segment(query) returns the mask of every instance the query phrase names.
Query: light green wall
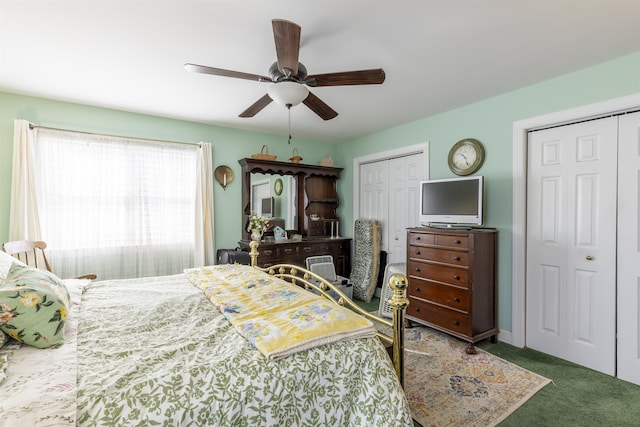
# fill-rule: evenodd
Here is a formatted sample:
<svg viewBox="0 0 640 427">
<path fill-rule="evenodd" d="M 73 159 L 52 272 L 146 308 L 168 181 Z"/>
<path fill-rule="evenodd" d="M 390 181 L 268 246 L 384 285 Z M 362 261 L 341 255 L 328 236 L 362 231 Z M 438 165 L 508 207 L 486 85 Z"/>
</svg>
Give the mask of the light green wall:
<svg viewBox="0 0 640 427">
<path fill-rule="evenodd" d="M 315 164 L 328 153 L 333 155 L 337 166 L 345 168 L 340 180 L 338 189 L 342 201 L 339 211 L 342 219 L 341 234 L 352 238 L 353 214 L 353 159 L 369 154 L 429 141 L 431 178 L 453 177 L 447 166 L 448 149 L 458 140 L 468 137 L 479 139 L 486 147 L 486 160 L 479 174 L 486 176 L 486 225 L 499 229 L 498 269 L 499 303 L 498 310 L 499 328 L 511 331 L 511 282 L 512 128 L 514 121 L 632 94 L 640 93 L 640 52 L 440 114 L 337 145 L 323 144 L 316 141 L 295 141 L 305 163 Z M 8 233 L 13 118 L 21 118 L 46 126 L 187 142 L 209 141 L 213 144 L 214 166 L 227 163 L 234 171 L 237 179 L 224 192 L 218 184 L 214 185 L 217 247 L 234 247 L 240 235 L 240 183 L 238 159 L 259 151 L 263 143 L 267 144 L 271 152 L 286 161 L 291 155 L 293 147 L 287 145 L 284 137 L 233 130 L 224 128 L 29 97 L 0 92 L 0 241 L 6 240 Z"/>
<path fill-rule="evenodd" d="M 259 152 L 266 143 L 270 153 L 278 156 L 278 160 L 288 161 L 296 146 L 305 163 L 316 164 L 329 152 L 333 152 L 334 146 L 295 138 L 289 146 L 286 135 L 279 136 L 242 131 L 191 122 L 131 113 L 0 92 L 0 243 L 8 239 L 13 133 L 13 119 L 24 119 L 39 125 L 66 129 L 192 143 L 203 141 L 212 143 L 213 167 L 226 164 L 233 169 L 235 177 L 225 191 L 218 183 L 214 184 L 215 231 L 217 248 L 234 248 L 241 237 L 241 171 L 237 160 Z M 287 112 L 283 108 L 283 119 Z"/>
<path fill-rule="evenodd" d="M 528 118 L 633 94 L 640 93 L 640 52 L 517 90 L 512 92 L 358 139 L 338 146 L 338 157 L 346 164 L 344 176 L 339 185 L 345 201 L 353 198 L 353 158 L 426 141 L 430 141 L 430 179 L 456 176 L 448 169 L 447 158 L 450 147 L 459 140 L 467 137 L 479 139 L 485 145 L 486 159 L 481 170 L 477 173 L 485 176 L 486 197 L 485 202 L 485 225 L 499 229 L 498 250 L 498 307 L 499 327 L 504 330 L 511 330 L 512 310 L 511 278 L 512 270 L 512 158 L 513 122 Z M 341 214 L 347 224 L 353 220 L 353 207 L 349 204 L 344 204 Z"/>
</svg>

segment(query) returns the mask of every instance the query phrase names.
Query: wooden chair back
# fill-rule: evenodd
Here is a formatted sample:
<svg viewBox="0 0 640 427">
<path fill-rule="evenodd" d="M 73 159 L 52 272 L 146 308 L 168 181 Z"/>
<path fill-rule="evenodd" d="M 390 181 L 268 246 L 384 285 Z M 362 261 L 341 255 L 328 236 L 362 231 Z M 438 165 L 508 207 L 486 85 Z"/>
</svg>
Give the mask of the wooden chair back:
<svg viewBox="0 0 640 427">
<path fill-rule="evenodd" d="M 48 245 L 43 241 L 37 241 L 21 240 L 19 241 L 15 241 L 5 242 L 2 246 L 3 251 L 15 257 L 29 266 L 52 272 L 50 265 L 44 251 Z M 86 275 L 79 276 L 75 279 L 87 279 L 94 280 L 97 278 L 95 274 L 88 274 Z"/>
<path fill-rule="evenodd" d="M 5 242 L 2 247 L 3 251 L 15 257 L 27 265 L 44 270 L 51 271 L 51 269 L 45 254 L 44 250 L 47 246 L 45 242 L 39 241 L 20 240 L 18 241 Z"/>
</svg>

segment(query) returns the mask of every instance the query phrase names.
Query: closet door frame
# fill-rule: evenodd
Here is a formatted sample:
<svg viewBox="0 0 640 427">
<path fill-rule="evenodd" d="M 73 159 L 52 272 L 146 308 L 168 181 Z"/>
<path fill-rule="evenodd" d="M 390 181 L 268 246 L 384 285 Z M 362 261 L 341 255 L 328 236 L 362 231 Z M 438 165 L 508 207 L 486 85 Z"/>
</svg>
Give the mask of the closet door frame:
<svg viewBox="0 0 640 427">
<path fill-rule="evenodd" d="M 640 109 L 640 93 L 627 96 L 518 121 L 513 122 L 513 168 L 512 187 L 513 195 L 512 218 L 512 322 L 511 331 L 500 331 L 499 336 L 500 340 L 522 348 L 526 343 L 525 329 L 526 261 L 526 205 L 527 197 L 526 193 L 527 183 L 527 135 L 529 131 L 548 127 L 574 123 L 582 120 L 598 118 L 627 111 L 632 111 Z"/>
</svg>

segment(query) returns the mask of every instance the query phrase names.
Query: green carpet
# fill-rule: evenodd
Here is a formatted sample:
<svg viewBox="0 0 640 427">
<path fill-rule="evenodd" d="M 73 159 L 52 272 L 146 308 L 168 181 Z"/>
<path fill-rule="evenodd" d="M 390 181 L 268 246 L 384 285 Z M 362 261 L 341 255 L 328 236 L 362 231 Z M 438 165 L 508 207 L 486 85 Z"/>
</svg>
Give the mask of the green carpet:
<svg viewBox="0 0 640 427">
<path fill-rule="evenodd" d="M 500 424 L 501 427 L 518 426 L 636 426 L 640 426 L 640 387 L 624 381 L 531 349 L 522 349 L 503 343 L 493 344 L 484 341 L 479 347 L 502 358 L 552 380 L 551 384 L 542 389 Z"/>
<path fill-rule="evenodd" d="M 373 297 L 371 301 L 368 303 L 358 300 L 354 300 L 355 303 L 361 308 L 370 313 L 373 312 L 377 315 L 379 308 L 380 299 L 376 297 Z"/>
</svg>

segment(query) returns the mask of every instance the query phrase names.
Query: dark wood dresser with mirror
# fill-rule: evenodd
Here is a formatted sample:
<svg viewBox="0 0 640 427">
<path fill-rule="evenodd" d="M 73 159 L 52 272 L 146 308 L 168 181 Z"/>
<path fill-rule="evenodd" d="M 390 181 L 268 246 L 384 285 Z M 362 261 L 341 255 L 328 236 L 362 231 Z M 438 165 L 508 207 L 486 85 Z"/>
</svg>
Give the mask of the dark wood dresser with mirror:
<svg viewBox="0 0 640 427">
<path fill-rule="evenodd" d="M 467 353 L 475 353 L 474 343 L 490 337 L 493 343 L 497 341 L 495 263 L 496 239 L 497 230 L 488 228 L 472 228 L 468 229 L 416 227 L 408 229 L 407 242 L 407 272 L 408 282 L 407 295 L 410 301 L 406 314 L 408 320 L 429 326 L 457 337 L 468 342 Z"/>
<path fill-rule="evenodd" d="M 342 168 L 265 160 L 250 158 L 243 158 L 238 161 L 242 168 L 242 240 L 238 243 L 242 250 L 249 250 L 250 234 L 247 228 L 251 212 L 260 210 L 255 208 L 259 202 L 255 197 L 256 182 L 265 183 L 270 190 L 265 196 L 273 200 L 275 207 L 275 214 L 271 223 L 279 225 L 287 231 L 288 240 L 274 241 L 272 232 L 267 232 L 260 243 L 258 260 L 261 267 L 266 267 L 279 263 L 287 263 L 304 266 L 308 256 L 332 255 L 337 274 L 345 277 L 349 276 L 351 265 L 351 239 L 340 237 L 340 229 L 344 227 L 340 222 L 337 212 L 339 201 L 336 184 L 341 172 Z M 281 179 L 277 186 L 272 185 L 271 180 Z M 292 239 L 296 235 L 301 236 L 300 240 Z"/>
</svg>

